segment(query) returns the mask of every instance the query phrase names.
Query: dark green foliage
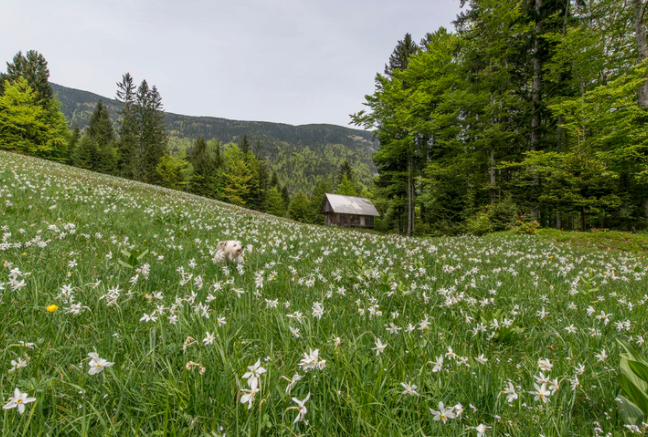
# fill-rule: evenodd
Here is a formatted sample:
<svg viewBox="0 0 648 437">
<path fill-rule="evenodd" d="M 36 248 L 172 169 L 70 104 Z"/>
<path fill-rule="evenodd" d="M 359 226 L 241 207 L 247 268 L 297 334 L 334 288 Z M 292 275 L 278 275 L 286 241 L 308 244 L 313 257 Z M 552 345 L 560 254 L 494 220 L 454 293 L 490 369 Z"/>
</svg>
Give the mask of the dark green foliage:
<svg viewBox="0 0 648 437">
<path fill-rule="evenodd" d="M 81 138 L 73 153 L 72 160 L 73 164 L 78 167 L 90 170 L 96 169 L 98 165 L 98 160 L 99 154 L 97 144 L 95 140 L 85 134 Z"/>
<path fill-rule="evenodd" d="M 117 83 L 117 100 L 121 103 L 121 107 L 119 111 L 119 120 L 118 161 L 119 174 L 124 177 L 131 178 L 135 177 L 137 166 L 137 154 L 139 142 L 139 123 L 135 111 L 136 107 L 136 103 L 135 99 L 136 89 L 134 81 L 131 74 L 127 73 L 123 75 L 121 82 Z"/>
<path fill-rule="evenodd" d="M 138 160 L 139 160 L 137 176 L 141 180 L 148 183 L 159 183 L 159 178 L 156 169 L 161 158 L 165 155 L 167 146 L 167 136 L 161 97 L 155 86 L 149 88 L 147 83 L 144 79 L 137 90 L 136 97 L 136 111 L 140 127 Z"/>
<path fill-rule="evenodd" d="M 253 209 L 261 211 L 265 211 L 265 205 L 270 182 L 269 177 L 267 161 L 263 158 L 248 152 L 248 163 L 252 173 L 252 177 L 250 185 L 249 202 L 249 206 Z"/>
<path fill-rule="evenodd" d="M 193 172 L 189 184 L 189 191 L 195 194 L 207 197 L 216 198 L 216 177 L 217 167 L 215 162 L 208 150 L 207 143 L 201 135 L 194 141 L 189 160 L 193 168 Z"/>
<path fill-rule="evenodd" d="M 342 176 L 342 179 L 340 183 L 336 192 L 338 194 L 349 196 L 357 196 L 357 192 L 352 183 L 347 177 L 346 173 L 345 175 Z"/>
<path fill-rule="evenodd" d="M 89 169 L 109 174 L 117 174 L 117 151 L 115 147 L 116 139 L 111 120 L 108 113 L 107 109 L 100 99 L 97 104 L 88 124 L 85 135 L 90 138 L 96 149 L 94 153 L 96 154 L 93 165 Z"/>
<path fill-rule="evenodd" d="M 277 174 L 275 170 L 274 172 L 273 170 L 272 175 L 270 182 L 270 187 L 278 187 L 279 185 L 278 175 Z"/>
<path fill-rule="evenodd" d="M 5 80 L 12 84 L 20 77 L 25 78 L 29 86 L 35 91 L 36 95 L 35 101 L 45 107 L 54 95 L 52 88 L 49 82 L 49 71 L 47 62 L 43 56 L 36 51 L 30 50 L 24 55 L 19 51 L 14 57 L 12 62 L 7 64 L 7 73 L 0 73 L 0 94 L 3 93 Z"/>
<path fill-rule="evenodd" d="M 225 153 L 224 170 L 223 174 L 224 180 L 224 185 L 222 197 L 227 202 L 240 206 L 247 206 L 250 199 L 250 184 L 254 175 L 243 155 L 240 149 L 234 144 L 229 147 Z"/>
<path fill-rule="evenodd" d="M 392 54 L 390 55 L 389 62 L 385 67 L 384 71 L 385 75 L 392 76 L 396 70 L 406 70 L 410 57 L 418 51 L 418 46 L 413 42 L 411 34 L 407 33 L 406 34 L 403 40 L 398 41 L 397 45 Z"/>
<path fill-rule="evenodd" d="M 290 218 L 297 221 L 304 222 L 308 221 L 309 217 L 309 210 L 310 202 L 307 195 L 300 190 L 293 198 L 289 206 L 288 212 Z"/>
<path fill-rule="evenodd" d="M 160 185 L 171 189 L 180 190 L 185 189 L 188 184 L 190 169 L 190 165 L 186 160 L 173 156 L 166 155 L 161 158 L 156 170 L 158 174 L 160 182 Z"/>
<path fill-rule="evenodd" d="M 68 156 L 65 162 L 70 165 L 73 164 L 73 158 L 74 152 L 81 137 L 80 128 L 76 125 L 71 134 L 68 149 Z"/>
<path fill-rule="evenodd" d="M 510 195 L 497 201 L 489 206 L 489 215 L 493 231 L 503 231 L 510 230 L 515 225 L 518 214 L 518 208 Z"/>
<path fill-rule="evenodd" d="M 288 190 L 287 185 L 283 185 L 285 186 L 281 187 L 280 193 L 286 207 L 289 205 L 290 205 L 290 195 Z"/>
<path fill-rule="evenodd" d="M 241 151 L 243 154 L 244 159 L 247 161 L 248 157 L 248 153 L 252 150 L 250 150 L 250 144 L 247 137 L 247 134 L 244 134 L 243 139 L 240 146 Z"/>
<path fill-rule="evenodd" d="M 286 216 L 286 205 L 282 196 L 280 192 L 275 185 L 268 190 L 266 203 L 266 207 L 265 212 L 277 216 Z"/>
<path fill-rule="evenodd" d="M 326 193 L 331 193 L 333 190 L 333 183 L 328 179 L 320 179 L 315 186 L 312 193 L 309 206 L 308 218 L 307 222 L 315 224 L 324 224 L 324 216 L 319 213 L 324 201 Z"/>
</svg>

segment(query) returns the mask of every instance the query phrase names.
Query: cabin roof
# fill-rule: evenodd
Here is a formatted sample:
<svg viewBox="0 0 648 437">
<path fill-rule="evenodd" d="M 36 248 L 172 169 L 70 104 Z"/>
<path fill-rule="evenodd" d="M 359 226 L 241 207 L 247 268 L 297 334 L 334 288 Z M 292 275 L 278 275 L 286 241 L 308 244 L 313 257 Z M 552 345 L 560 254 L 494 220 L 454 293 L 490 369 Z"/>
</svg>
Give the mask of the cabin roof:
<svg viewBox="0 0 648 437">
<path fill-rule="evenodd" d="M 381 216 L 371 201 L 368 199 L 360 197 L 326 193 L 326 199 L 329 203 L 331 208 L 334 213 L 363 215 L 368 216 Z"/>
</svg>

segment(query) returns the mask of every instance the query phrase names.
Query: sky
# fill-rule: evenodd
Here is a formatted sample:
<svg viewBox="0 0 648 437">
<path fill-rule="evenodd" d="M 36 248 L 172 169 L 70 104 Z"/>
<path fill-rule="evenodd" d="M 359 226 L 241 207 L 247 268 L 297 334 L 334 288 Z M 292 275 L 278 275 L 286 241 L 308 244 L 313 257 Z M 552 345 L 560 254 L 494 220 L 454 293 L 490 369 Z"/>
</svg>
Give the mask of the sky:
<svg viewBox="0 0 648 437">
<path fill-rule="evenodd" d="M 444 26 L 449 29 L 460 10 L 459 0 L 109 0 L 5 1 L 0 2 L 0 69 L 19 51 L 36 50 L 48 60 L 51 82 L 114 98 L 116 85 L 124 73 L 130 72 L 138 83 L 144 79 L 159 89 L 166 111 L 185 115 L 210 116 L 241 120 L 268 121 L 297 125 L 315 123 L 349 125 L 351 114 L 363 109 L 364 96 L 373 93 L 375 73 L 382 71 L 397 42 L 409 31 L 417 42 L 427 33 Z"/>
</svg>

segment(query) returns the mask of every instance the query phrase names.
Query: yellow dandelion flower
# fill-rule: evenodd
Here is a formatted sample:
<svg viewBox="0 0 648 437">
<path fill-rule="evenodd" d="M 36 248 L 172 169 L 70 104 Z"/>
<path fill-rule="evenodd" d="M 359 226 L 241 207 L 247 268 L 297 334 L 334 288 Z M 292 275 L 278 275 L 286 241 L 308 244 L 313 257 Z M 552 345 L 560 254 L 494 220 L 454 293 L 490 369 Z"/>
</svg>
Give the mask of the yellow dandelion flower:
<svg viewBox="0 0 648 437">
<path fill-rule="evenodd" d="M 59 307 L 57 305 L 53 304 L 50 305 L 46 307 L 47 312 L 53 312 L 57 311 Z"/>
</svg>

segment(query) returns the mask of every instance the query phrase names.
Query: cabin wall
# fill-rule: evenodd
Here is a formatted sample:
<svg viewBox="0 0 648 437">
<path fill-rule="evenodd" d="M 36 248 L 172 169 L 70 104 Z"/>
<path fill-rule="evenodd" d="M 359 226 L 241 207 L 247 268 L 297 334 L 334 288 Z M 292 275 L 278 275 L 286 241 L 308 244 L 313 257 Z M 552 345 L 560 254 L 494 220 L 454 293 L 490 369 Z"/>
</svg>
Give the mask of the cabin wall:
<svg viewBox="0 0 648 437">
<path fill-rule="evenodd" d="M 354 227 L 369 228 L 374 228 L 374 216 L 364 216 L 352 214 L 347 214 L 329 213 L 324 216 L 324 224 L 328 226 Z"/>
</svg>

